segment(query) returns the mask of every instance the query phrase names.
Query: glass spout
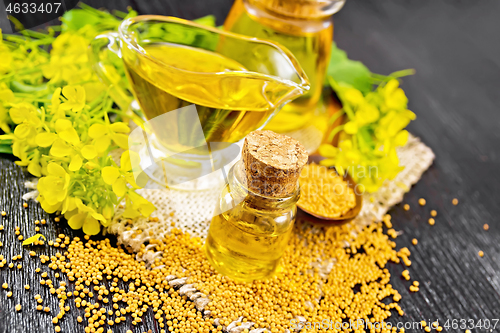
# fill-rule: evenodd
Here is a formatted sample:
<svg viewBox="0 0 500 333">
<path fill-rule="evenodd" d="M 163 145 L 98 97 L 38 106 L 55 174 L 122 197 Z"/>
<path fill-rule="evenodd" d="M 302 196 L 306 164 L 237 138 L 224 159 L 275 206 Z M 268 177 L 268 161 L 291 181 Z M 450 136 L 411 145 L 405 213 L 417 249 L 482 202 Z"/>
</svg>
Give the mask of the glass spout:
<svg viewBox="0 0 500 333">
<path fill-rule="evenodd" d="M 148 69 L 145 74 L 158 85 L 174 91 L 176 96 L 192 103 L 209 107 L 248 111 L 267 111 L 275 109 L 287 102 L 305 93 L 309 88 L 309 83 L 306 75 L 291 52 L 275 43 L 232 33 L 200 25 L 196 23 L 178 18 L 155 16 L 145 16 L 137 18 L 133 18 L 121 26 L 120 31 L 128 46 L 124 52 L 125 63 L 146 62 Z M 172 56 L 179 58 L 179 52 L 189 55 L 194 49 L 216 53 L 224 58 L 225 63 L 218 66 L 211 62 L 209 66 L 201 62 L 198 69 L 179 61 L 175 63 L 163 60 L 170 57 L 165 52 L 172 52 Z M 148 44 L 161 43 L 187 47 L 159 48 L 160 53 L 155 53 L 154 49 L 142 47 L 145 42 Z M 227 59 L 233 62 L 228 66 Z M 138 52 L 144 57 L 137 57 Z M 131 49 L 135 52 L 126 52 Z"/>
</svg>

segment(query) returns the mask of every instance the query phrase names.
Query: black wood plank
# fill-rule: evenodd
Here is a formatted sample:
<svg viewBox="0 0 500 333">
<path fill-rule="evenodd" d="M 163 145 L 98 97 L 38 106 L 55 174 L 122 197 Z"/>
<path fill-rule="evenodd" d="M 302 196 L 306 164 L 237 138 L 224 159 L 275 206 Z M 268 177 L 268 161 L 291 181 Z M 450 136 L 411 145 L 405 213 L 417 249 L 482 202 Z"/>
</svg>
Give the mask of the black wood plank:
<svg viewBox="0 0 500 333">
<path fill-rule="evenodd" d="M 401 305 L 406 313 L 404 317 L 393 316 L 391 322 L 409 323 L 414 321 L 439 319 L 441 325 L 449 319 L 492 319 L 500 317 L 500 224 L 498 220 L 500 193 L 499 157 L 500 93 L 500 21 L 498 17 L 500 2 L 493 0 L 472 1 L 444 0 L 424 1 L 410 0 L 360 1 L 348 0 L 343 10 L 335 16 L 335 40 L 351 57 L 362 61 L 375 72 L 386 74 L 404 68 L 416 68 L 417 75 L 404 79 L 403 87 L 410 99 L 410 107 L 419 117 L 410 127 L 411 132 L 421 137 L 436 153 L 437 159 L 431 168 L 404 199 L 411 205 L 411 211 L 404 211 L 401 204 L 392 210 L 394 227 L 404 232 L 397 240 L 398 246 L 407 246 L 412 250 L 410 276 L 420 282 L 420 291 L 414 294 L 408 291 L 409 283 L 401 278 L 402 265 L 390 265 L 393 285 L 402 295 Z M 38 259 L 30 260 L 25 252 L 22 269 L 1 268 L 0 282 L 6 281 L 15 294 L 8 300 L 0 290 L 0 332 L 53 332 L 52 317 L 57 309 L 57 303 L 39 283 L 39 277 L 33 270 L 40 265 Z M 41 230 L 52 239 L 60 232 L 73 233 L 63 225 L 55 225 L 50 217 L 32 202 L 27 209 L 22 208 L 23 183 L 30 177 L 8 159 L 0 159 L 0 209 L 9 213 L 0 223 L 6 227 L 0 234 L 3 245 L 0 251 L 8 260 L 21 252 L 21 246 L 14 234 L 14 226 L 19 225 L 24 236 L 35 234 L 33 220 L 45 218 L 51 221 Z M 231 5 L 231 0 L 184 1 L 92 0 L 85 2 L 94 6 L 123 10 L 129 5 L 143 14 L 173 15 L 191 19 L 214 13 L 221 24 Z M 73 309 L 60 324 L 63 332 L 83 332 L 83 326 L 76 324 L 77 309 Z M 52 315 L 37 313 L 33 296 L 41 293 L 45 305 L 52 307 Z M 151 316 L 146 315 L 144 323 L 133 332 L 158 331 Z M 431 208 L 437 210 L 436 225 L 430 226 L 427 222 Z M 131 327 L 130 323 L 112 328 L 115 333 L 123 333 Z M 428 201 L 426 207 L 420 207 L 417 202 L 422 197 Z M 14 306 L 19 303 L 23 306 L 22 313 L 15 313 Z M 457 197 L 461 203 L 453 207 L 451 199 Z M 419 240 L 417 247 L 410 244 L 413 237 Z M 29 292 L 24 291 L 23 286 L 28 283 L 32 286 Z M 488 232 L 482 229 L 484 222 L 490 225 Z M 484 259 L 478 256 L 479 249 L 485 251 Z M 475 328 L 472 332 L 490 332 Z M 461 328 L 451 331 L 464 332 Z"/>
</svg>

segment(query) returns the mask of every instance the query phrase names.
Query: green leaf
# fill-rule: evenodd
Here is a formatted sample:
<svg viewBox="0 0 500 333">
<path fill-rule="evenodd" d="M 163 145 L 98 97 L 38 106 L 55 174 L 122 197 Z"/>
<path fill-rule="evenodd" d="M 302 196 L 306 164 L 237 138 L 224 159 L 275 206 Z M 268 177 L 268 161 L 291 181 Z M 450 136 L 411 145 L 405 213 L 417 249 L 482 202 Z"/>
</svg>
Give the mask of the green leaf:
<svg viewBox="0 0 500 333">
<path fill-rule="evenodd" d="M 86 25 L 93 25 L 99 22 L 99 17 L 89 11 L 82 9 L 73 9 L 68 11 L 63 15 L 62 20 L 63 22 L 62 27 L 63 31 L 74 30 L 74 31 L 78 30 Z"/>
<path fill-rule="evenodd" d="M 13 154 L 12 148 L 11 144 L 4 144 L 3 141 L 0 145 L 0 153 L 7 154 Z"/>
<path fill-rule="evenodd" d="M 372 82 L 371 73 L 365 65 L 359 61 L 350 60 L 347 56 L 346 52 L 338 48 L 334 42 L 332 45 L 330 60 L 327 71 L 327 77 L 332 76 L 335 80 L 335 81 L 349 85 L 359 90 L 365 94 L 372 90 Z"/>
<path fill-rule="evenodd" d="M 212 27 L 215 27 L 216 25 L 216 17 L 213 15 L 208 15 L 194 20 L 194 22 L 204 25 Z"/>
</svg>

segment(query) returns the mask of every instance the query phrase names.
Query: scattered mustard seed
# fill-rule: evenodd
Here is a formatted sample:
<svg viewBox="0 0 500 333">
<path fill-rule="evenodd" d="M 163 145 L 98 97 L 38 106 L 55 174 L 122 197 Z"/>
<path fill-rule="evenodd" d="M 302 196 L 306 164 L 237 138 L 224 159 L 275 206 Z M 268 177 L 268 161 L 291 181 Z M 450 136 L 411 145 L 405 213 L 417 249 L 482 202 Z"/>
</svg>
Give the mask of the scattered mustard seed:
<svg viewBox="0 0 500 333">
<path fill-rule="evenodd" d="M 61 330 L 60 326 L 55 326 L 54 330 L 55 328 L 55 332 L 59 332 L 57 333 L 61 332 Z"/>
<path fill-rule="evenodd" d="M 18 264 L 17 267 L 18 269 L 22 269 L 22 264 Z"/>
<path fill-rule="evenodd" d="M 27 206 L 29 205 L 25 202 L 21 205 L 25 208 L 29 207 Z"/>
<path fill-rule="evenodd" d="M 43 306 L 41 305 L 37 305 L 36 309 L 39 311 L 42 311 L 43 310 Z"/>
<path fill-rule="evenodd" d="M 44 312 L 50 312 L 50 308 L 49 307 L 45 307 L 44 310 Z"/>
<path fill-rule="evenodd" d="M 46 224 L 46 220 L 44 219 L 42 219 L 41 222 L 42 225 L 45 225 Z"/>
<path fill-rule="evenodd" d="M 487 231 L 488 229 L 489 231 L 489 225 L 488 224 L 484 224 L 483 227 L 483 229 Z"/>
<path fill-rule="evenodd" d="M 55 217 L 54 220 L 55 222 L 59 222 L 60 220 L 60 218 L 59 217 Z"/>
<path fill-rule="evenodd" d="M 19 235 L 18 237 L 19 241 L 22 241 L 24 239 L 23 235 Z"/>
<path fill-rule="evenodd" d="M 433 218 L 429 218 L 429 219 L 428 221 L 429 225 L 433 226 L 435 223 L 435 219 Z"/>
<path fill-rule="evenodd" d="M 459 199 L 455 198 L 452 200 L 452 204 L 456 206 L 458 204 L 458 200 Z"/>
<path fill-rule="evenodd" d="M 4 226 L 2 225 L 0 225 L 0 231 L 3 230 L 4 230 Z"/>
<path fill-rule="evenodd" d="M 410 209 L 410 205 L 409 204 L 405 204 L 403 207 L 405 211 L 409 211 Z"/>
<path fill-rule="evenodd" d="M 8 291 L 7 293 L 7 297 L 9 297 L 9 298 L 13 295 L 12 291 Z"/>
<path fill-rule="evenodd" d="M 412 239 L 412 244 L 416 246 L 418 244 L 418 240 L 415 238 Z"/>
<path fill-rule="evenodd" d="M 436 217 L 437 215 L 437 211 L 435 210 L 431 210 L 430 214 L 432 217 Z"/>
<path fill-rule="evenodd" d="M 479 251 L 478 254 L 481 258 L 482 257 L 484 256 L 484 252 L 483 251 Z"/>
<path fill-rule="evenodd" d="M 20 310 L 21 312 L 21 308 L 22 308 L 20 304 L 18 304 L 15 306 L 15 310 L 19 312 Z"/>
<path fill-rule="evenodd" d="M 2 211 L 1 214 L 1 216 L 5 217 L 7 214 L 5 211 Z"/>
<path fill-rule="evenodd" d="M 25 290 L 29 290 L 30 288 L 30 286 L 28 284 L 24 286 Z"/>
<path fill-rule="evenodd" d="M 8 289 L 8 284 L 7 283 L 3 283 L 2 286 L 3 289 Z"/>
<path fill-rule="evenodd" d="M 418 202 L 421 206 L 425 206 L 426 202 L 427 201 L 423 198 L 420 198 L 418 201 Z"/>
<path fill-rule="evenodd" d="M 428 326 L 423 329 L 427 332 L 430 332 L 431 330 L 432 329 Z"/>
</svg>

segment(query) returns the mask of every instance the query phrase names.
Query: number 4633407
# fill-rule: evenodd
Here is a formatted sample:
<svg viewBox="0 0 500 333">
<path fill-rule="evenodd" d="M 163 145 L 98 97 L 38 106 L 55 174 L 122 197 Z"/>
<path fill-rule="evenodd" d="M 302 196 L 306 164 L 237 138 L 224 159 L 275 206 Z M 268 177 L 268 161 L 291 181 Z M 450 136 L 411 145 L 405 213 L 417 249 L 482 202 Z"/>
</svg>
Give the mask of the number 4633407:
<svg viewBox="0 0 500 333">
<path fill-rule="evenodd" d="M 43 3 L 39 4 L 35 3 L 9 3 L 5 10 L 9 14 L 15 13 L 14 14 L 24 13 L 22 14 L 31 13 L 33 14 L 38 13 L 58 13 L 62 3 Z"/>
<path fill-rule="evenodd" d="M 477 320 L 471 319 L 465 320 L 467 319 L 449 319 L 444 323 L 443 327 L 448 330 L 449 328 L 454 330 L 459 329 L 463 330 L 470 329 L 468 330 L 475 329 L 483 329 L 488 330 L 496 328 L 499 321 L 499 319 L 482 319 Z"/>
</svg>

